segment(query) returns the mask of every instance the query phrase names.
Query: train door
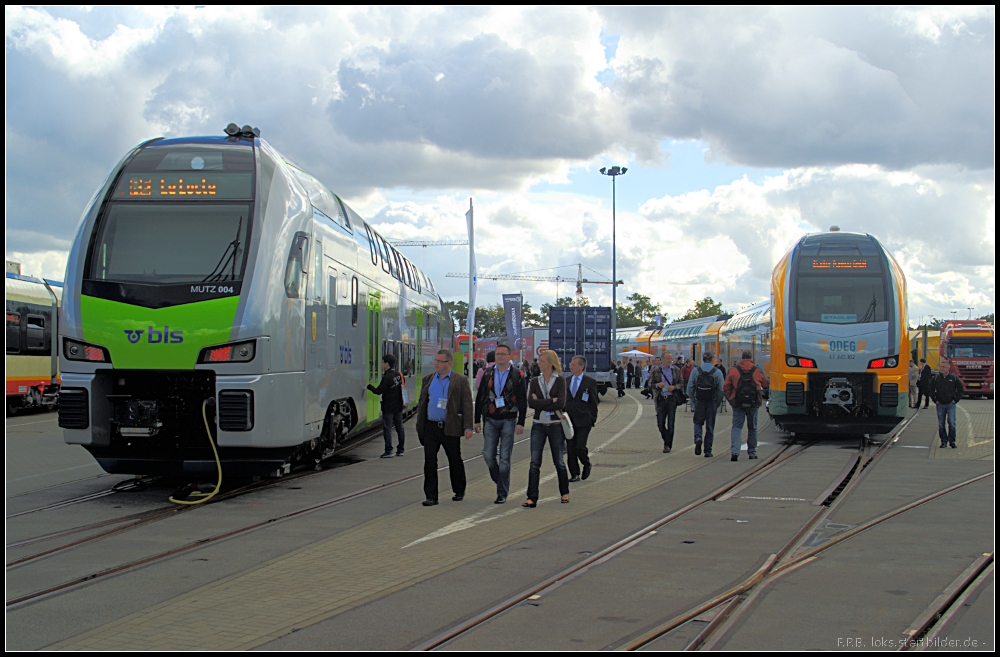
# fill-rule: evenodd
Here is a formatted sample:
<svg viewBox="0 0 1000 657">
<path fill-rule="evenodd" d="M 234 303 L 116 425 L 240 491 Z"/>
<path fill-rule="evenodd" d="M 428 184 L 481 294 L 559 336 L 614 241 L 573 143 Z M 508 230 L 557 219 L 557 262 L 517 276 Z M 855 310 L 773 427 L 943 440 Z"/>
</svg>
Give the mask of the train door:
<svg viewBox="0 0 1000 657">
<path fill-rule="evenodd" d="M 411 401 L 415 401 L 419 399 L 422 387 L 424 354 L 423 351 L 424 325 L 424 315 L 423 311 L 418 309 L 415 313 L 416 337 L 416 343 L 414 361 L 414 372 L 412 378 L 414 383 L 413 392 L 411 396 Z"/>
<path fill-rule="evenodd" d="M 338 291 L 338 269 L 327 265 L 326 275 L 327 313 L 327 370 L 336 370 L 344 363 L 346 354 L 339 346 L 337 340 L 337 328 L 338 320 L 337 313 L 339 296 Z"/>
<path fill-rule="evenodd" d="M 366 358 L 367 372 L 366 383 L 377 387 L 379 381 L 381 353 L 380 354 L 381 336 L 381 294 L 376 290 L 369 288 L 367 312 L 367 323 L 368 327 L 366 351 Z M 365 420 L 370 422 L 379 416 L 379 396 L 367 390 L 366 395 L 366 415 Z"/>
<path fill-rule="evenodd" d="M 327 309 L 324 292 L 326 286 L 322 245 L 321 241 L 314 240 L 312 264 L 306 297 L 306 317 L 305 396 L 305 423 L 309 425 L 316 424 L 320 429 L 326 408 L 327 384 L 329 377 L 327 366 Z"/>
</svg>

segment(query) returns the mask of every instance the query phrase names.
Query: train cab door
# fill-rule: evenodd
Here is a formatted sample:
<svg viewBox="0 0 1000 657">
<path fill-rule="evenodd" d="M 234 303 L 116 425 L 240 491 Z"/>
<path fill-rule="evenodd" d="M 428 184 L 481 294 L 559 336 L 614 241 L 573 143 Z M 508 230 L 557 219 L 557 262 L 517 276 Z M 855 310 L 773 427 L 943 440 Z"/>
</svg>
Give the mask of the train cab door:
<svg viewBox="0 0 1000 657">
<path fill-rule="evenodd" d="M 327 402 L 329 374 L 327 367 L 327 307 L 324 293 L 326 285 L 323 267 L 324 261 L 321 241 L 314 239 L 311 272 L 306 298 L 305 329 L 306 348 L 305 353 L 305 422 L 309 429 L 309 435 L 317 434 L 322 427 Z"/>
<path fill-rule="evenodd" d="M 326 342 L 327 346 L 327 370 L 336 370 L 341 367 L 349 357 L 339 346 L 337 340 L 338 308 L 338 287 L 341 283 L 338 278 L 338 270 L 328 264 L 326 270 L 327 332 Z M 338 385 L 336 376 L 332 382 L 334 386 Z"/>
<path fill-rule="evenodd" d="M 381 371 L 380 365 L 381 359 L 380 347 L 381 343 L 381 299 L 380 294 L 377 290 L 369 289 L 367 313 L 366 376 L 366 383 L 377 387 Z M 366 421 L 371 421 L 379 417 L 380 396 L 366 390 Z"/>
</svg>

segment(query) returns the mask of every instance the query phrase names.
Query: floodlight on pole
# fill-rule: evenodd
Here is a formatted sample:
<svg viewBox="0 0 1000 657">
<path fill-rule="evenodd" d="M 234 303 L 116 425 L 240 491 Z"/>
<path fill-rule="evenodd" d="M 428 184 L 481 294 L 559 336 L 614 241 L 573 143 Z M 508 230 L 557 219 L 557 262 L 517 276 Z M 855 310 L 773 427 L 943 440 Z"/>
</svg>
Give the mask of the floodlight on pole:
<svg viewBox="0 0 1000 657">
<path fill-rule="evenodd" d="M 624 175 L 627 171 L 627 167 L 621 167 L 616 165 L 609 168 L 601 167 L 600 172 L 601 174 L 612 177 L 613 186 L 612 221 L 612 252 L 613 270 L 612 281 L 617 282 L 616 255 L 616 178 L 620 175 Z M 616 299 L 617 283 L 612 285 L 612 306 L 611 327 L 612 341 L 614 353 L 610 355 L 613 361 L 617 351 L 617 308 Z"/>
</svg>

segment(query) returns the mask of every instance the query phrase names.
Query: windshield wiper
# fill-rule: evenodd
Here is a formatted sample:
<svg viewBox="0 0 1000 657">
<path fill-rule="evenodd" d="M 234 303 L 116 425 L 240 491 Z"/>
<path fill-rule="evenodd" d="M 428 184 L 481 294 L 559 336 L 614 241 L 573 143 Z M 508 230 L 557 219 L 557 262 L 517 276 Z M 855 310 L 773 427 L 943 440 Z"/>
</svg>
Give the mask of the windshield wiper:
<svg viewBox="0 0 1000 657">
<path fill-rule="evenodd" d="M 213 269 L 201 282 L 205 282 L 225 280 L 225 274 L 226 266 L 231 263 L 231 268 L 230 279 L 235 280 L 236 257 L 241 243 L 239 239 L 242 225 L 242 216 L 240 216 L 235 239 L 227 244 L 225 251 L 217 264 Z"/>
<path fill-rule="evenodd" d="M 875 290 L 873 287 L 873 295 L 867 310 L 865 314 L 859 323 L 868 323 L 874 321 L 876 309 L 878 304 L 876 296 Z"/>
</svg>

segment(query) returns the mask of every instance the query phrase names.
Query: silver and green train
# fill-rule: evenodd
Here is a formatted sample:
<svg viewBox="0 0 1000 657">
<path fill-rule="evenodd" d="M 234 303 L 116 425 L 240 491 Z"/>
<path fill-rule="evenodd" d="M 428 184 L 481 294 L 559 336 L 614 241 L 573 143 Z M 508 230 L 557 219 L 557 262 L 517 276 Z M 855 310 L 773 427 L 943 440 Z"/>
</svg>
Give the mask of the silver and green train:
<svg viewBox="0 0 1000 657">
<path fill-rule="evenodd" d="M 203 410 L 225 474 L 242 476 L 285 472 L 297 463 L 318 461 L 331 455 L 336 445 L 379 420 L 379 398 L 365 389 L 381 376 L 380 357 L 385 352 L 397 356 L 412 411 L 424 370 L 429 372 L 436 349 L 453 343 L 453 324 L 430 279 L 398 252 L 320 181 L 290 162 L 259 137 L 259 130 L 229 125 L 224 136 L 150 140 L 130 151 L 109 175 L 84 211 L 68 262 L 59 332 L 62 386 L 58 420 L 67 443 L 83 445 L 109 473 L 212 476 L 217 468 L 206 431 Z"/>
</svg>

